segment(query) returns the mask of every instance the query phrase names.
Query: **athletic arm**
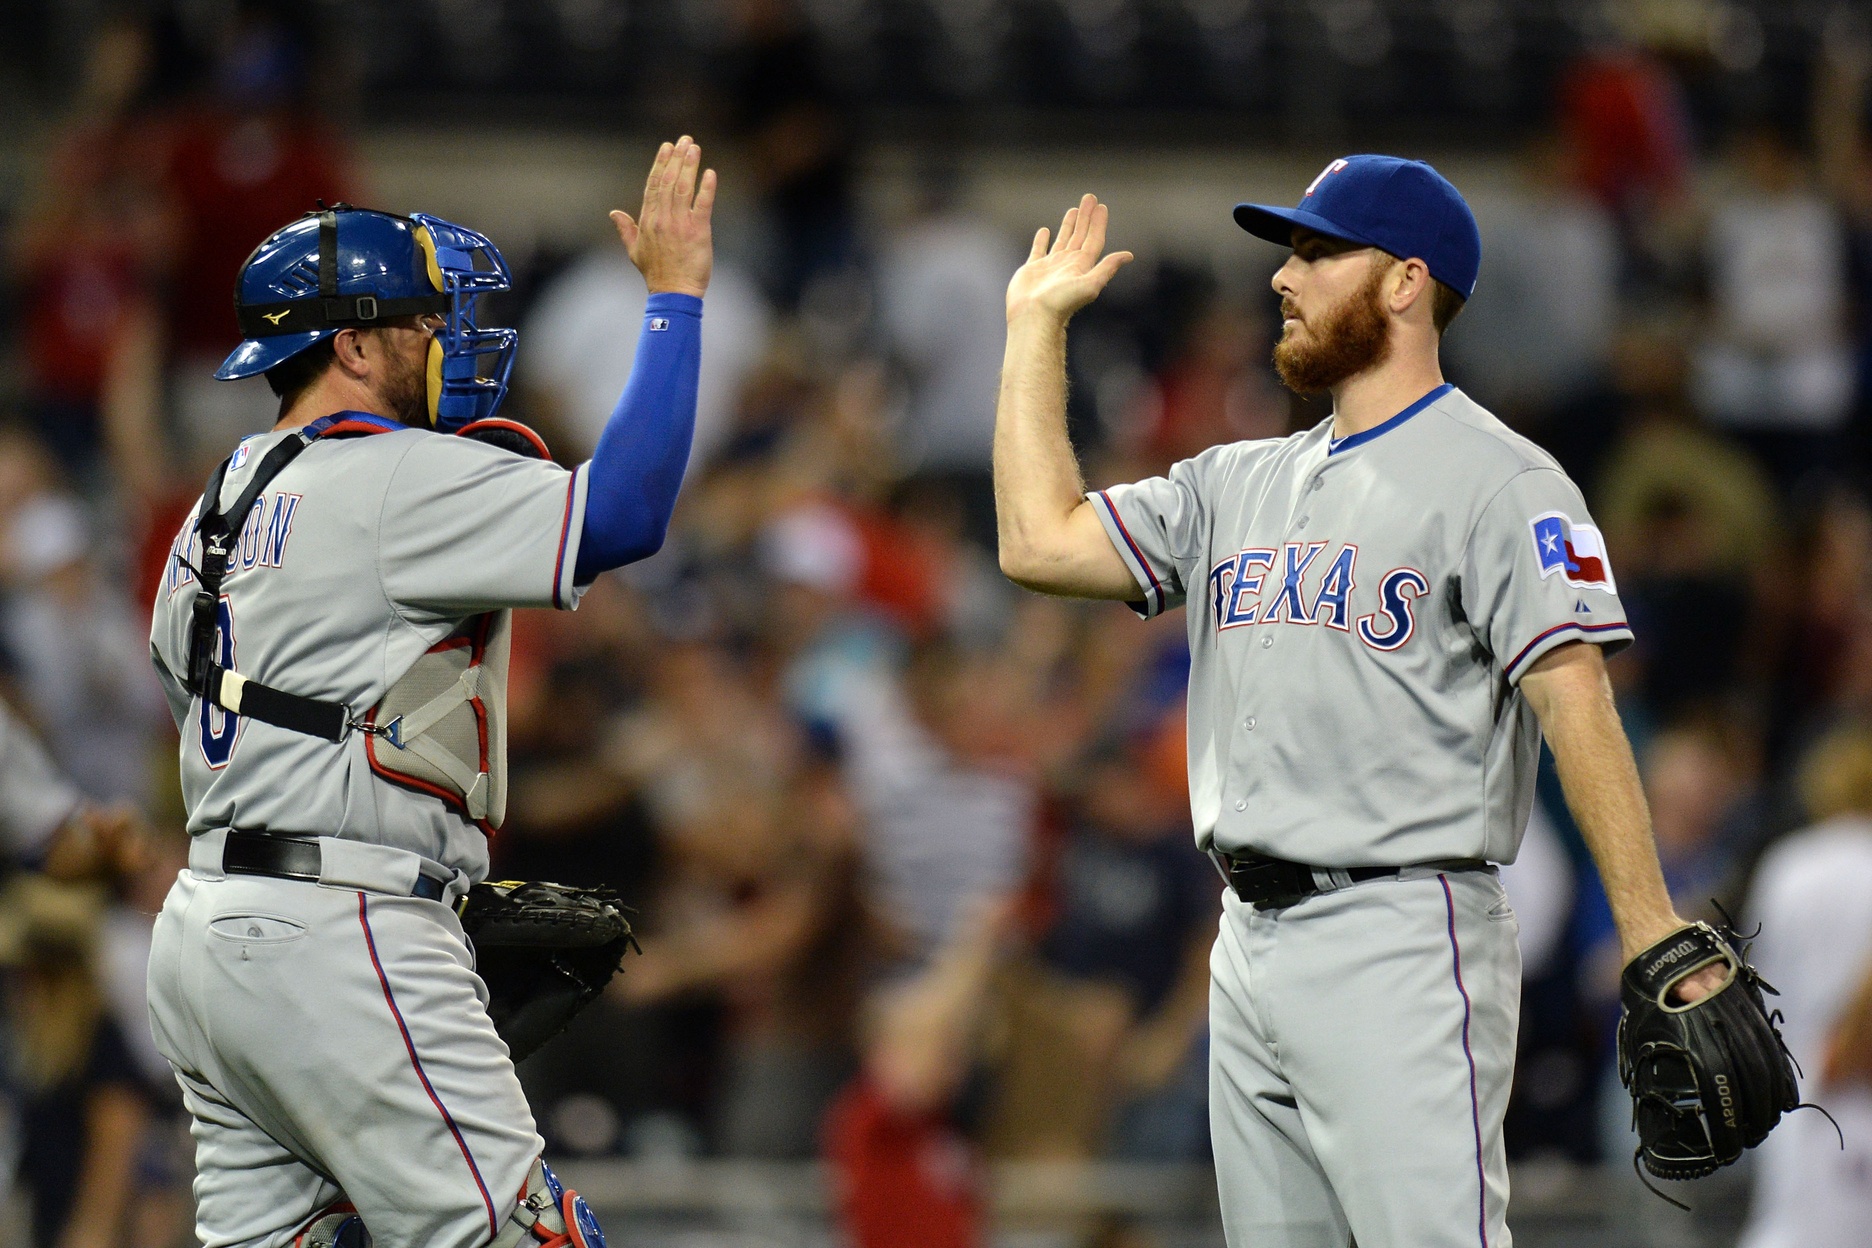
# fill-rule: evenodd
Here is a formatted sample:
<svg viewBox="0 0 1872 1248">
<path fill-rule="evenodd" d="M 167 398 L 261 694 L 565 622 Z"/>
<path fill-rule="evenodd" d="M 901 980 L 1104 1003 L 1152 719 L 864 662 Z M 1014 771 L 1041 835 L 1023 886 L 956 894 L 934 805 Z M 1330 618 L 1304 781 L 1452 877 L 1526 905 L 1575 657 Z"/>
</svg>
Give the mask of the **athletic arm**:
<svg viewBox="0 0 1872 1248">
<path fill-rule="evenodd" d="M 1007 298 L 1008 336 L 997 409 L 993 456 L 1000 567 L 1010 579 L 1028 589 L 1052 594 L 1128 601 L 1140 597 L 1140 586 L 1122 560 L 1084 493 L 1084 484 L 1065 427 L 1067 326 L 1073 313 L 1093 300 L 1131 255 L 1121 251 L 1102 258 L 1108 210 L 1089 195 L 1067 214 L 1050 250 L 1046 228 L 1038 231 L 1029 258 L 1010 282 Z"/>
<path fill-rule="evenodd" d="M 1522 677 L 1520 686 L 1537 716 L 1555 760 L 1566 800 L 1598 869 L 1620 938 L 1624 963 L 1688 923 L 1675 913 L 1662 873 L 1646 803 L 1633 754 L 1616 709 L 1599 646 L 1575 640 L 1543 654 Z M 1693 1000 L 1719 984 L 1725 968 L 1705 967 L 1680 987 L 1686 999 Z"/>
<path fill-rule="evenodd" d="M 56 1248 L 108 1248 L 120 1242 L 134 1189 L 136 1156 L 148 1118 L 146 1103 L 129 1084 L 108 1082 L 89 1090 L 84 1107 L 85 1146 L 74 1193 L 76 1209 Z"/>
<path fill-rule="evenodd" d="M 636 219 L 619 210 L 611 216 L 632 261 L 643 274 L 650 293 L 631 377 L 586 467 L 587 491 L 574 580 L 585 585 L 602 572 L 648 556 L 661 548 L 687 465 L 693 435 L 699 374 L 702 301 L 712 270 L 712 206 L 717 182 L 713 170 L 701 170 L 699 148 L 686 137 L 660 150 L 647 181 L 642 211 Z"/>
</svg>

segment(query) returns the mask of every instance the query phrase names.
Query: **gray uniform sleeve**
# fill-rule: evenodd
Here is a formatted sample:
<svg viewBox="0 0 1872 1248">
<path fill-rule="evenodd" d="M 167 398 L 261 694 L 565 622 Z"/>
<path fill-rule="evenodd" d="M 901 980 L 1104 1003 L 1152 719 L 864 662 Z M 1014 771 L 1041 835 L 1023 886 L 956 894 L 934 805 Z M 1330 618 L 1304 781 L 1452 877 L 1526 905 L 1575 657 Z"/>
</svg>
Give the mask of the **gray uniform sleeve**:
<svg viewBox="0 0 1872 1248">
<path fill-rule="evenodd" d="M 1601 645 L 1610 654 L 1633 640 L 1600 531 L 1593 523 L 1578 488 L 1560 471 L 1543 467 L 1520 472 L 1485 505 L 1467 544 L 1461 572 L 1461 603 L 1470 622 L 1513 683 L 1542 655 L 1567 641 L 1582 640 Z"/>
<path fill-rule="evenodd" d="M 37 739 L 11 711 L 0 705 L 0 831 L 4 831 L 7 848 L 17 857 L 36 860 L 43 854 L 54 833 L 80 807 L 82 796 L 55 768 Z"/>
<path fill-rule="evenodd" d="M 514 454 L 471 439 L 433 436 L 416 439 L 391 475 L 379 527 L 380 570 L 385 596 L 401 610 L 448 615 L 519 606 L 574 607 L 583 590 L 572 583 L 584 516 L 586 473 Z"/>
<path fill-rule="evenodd" d="M 1216 447 L 1194 458 L 1174 464 L 1167 475 L 1090 492 L 1087 496 L 1113 544 L 1140 587 L 1142 600 L 1129 604 L 1146 619 L 1184 604 L 1190 583 L 1200 583 L 1204 573 L 1198 568 L 1209 522 L 1211 492 L 1205 488 L 1208 475 L 1215 469 Z"/>
</svg>

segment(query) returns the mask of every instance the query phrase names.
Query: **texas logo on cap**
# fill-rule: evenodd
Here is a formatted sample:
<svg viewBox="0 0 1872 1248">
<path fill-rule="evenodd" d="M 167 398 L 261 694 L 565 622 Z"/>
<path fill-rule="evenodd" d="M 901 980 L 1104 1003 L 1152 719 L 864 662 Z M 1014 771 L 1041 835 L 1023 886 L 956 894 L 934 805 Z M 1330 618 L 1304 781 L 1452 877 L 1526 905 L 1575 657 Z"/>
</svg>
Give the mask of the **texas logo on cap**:
<svg viewBox="0 0 1872 1248">
<path fill-rule="evenodd" d="M 1536 554 L 1543 579 L 1558 572 L 1569 587 L 1593 588 L 1616 592 L 1602 535 L 1595 526 L 1573 523 L 1563 512 L 1549 512 L 1530 520 Z"/>
</svg>

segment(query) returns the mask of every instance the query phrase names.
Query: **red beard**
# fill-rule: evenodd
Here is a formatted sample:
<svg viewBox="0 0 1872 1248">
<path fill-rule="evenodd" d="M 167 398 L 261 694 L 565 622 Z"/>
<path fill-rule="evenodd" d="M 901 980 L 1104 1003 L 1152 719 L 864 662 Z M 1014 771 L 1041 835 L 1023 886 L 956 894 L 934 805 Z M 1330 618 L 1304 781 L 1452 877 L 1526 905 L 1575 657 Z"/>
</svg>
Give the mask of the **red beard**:
<svg viewBox="0 0 1872 1248">
<path fill-rule="evenodd" d="M 1375 263 L 1364 285 L 1318 320 L 1303 337 L 1290 327 L 1274 347 L 1273 364 L 1282 383 L 1299 394 L 1326 392 L 1351 377 L 1383 363 L 1389 352 L 1388 322 L 1380 302 L 1380 286 L 1390 266 Z M 1298 314 L 1291 303 L 1283 299 L 1283 318 Z"/>
</svg>

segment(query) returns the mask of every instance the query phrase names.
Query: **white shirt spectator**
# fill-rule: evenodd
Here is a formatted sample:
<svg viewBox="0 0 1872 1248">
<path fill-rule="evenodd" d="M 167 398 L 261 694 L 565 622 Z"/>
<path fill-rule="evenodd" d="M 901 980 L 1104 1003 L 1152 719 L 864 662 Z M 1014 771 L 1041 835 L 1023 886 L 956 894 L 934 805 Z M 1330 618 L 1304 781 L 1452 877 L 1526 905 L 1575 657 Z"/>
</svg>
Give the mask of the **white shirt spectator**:
<svg viewBox="0 0 1872 1248">
<path fill-rule="evenodd" d="M 1488 406 L 1509 411 L 1546 408 L 1568 401 L 1601 378 L 1607 366 L 1618 317 L 1619 242 L 1613 221 L 1595 201 L 1542 188 L 1545 193 L 1478 204 L 1488 274 L 1448 334 L 1446 348 L 1464 388 Z"/>
<path fill-rule="evenodd" d="M 1538 979 L 1549 971 L 1563 942 L 1575 895 L 1573 867 L 1559 833 L 1540 802 L 1535 802 L 1515 861 L 1500 868 L 1501 879 L 1516 916 L 1525 980 Z"/>
<path fill-rule="evenodd" d="M 141 620 L 125 595 L 99 577 L 88 559 L 89 532 L 80 503 L 68 497 L 42 494 L 14 515 L 6 539 L 7 561 L 18 583 L 3 616 L 5 647 L 19 669 L 20 685 L 53 759 L 87 796 L 102 800 L 145 800 L 156 732 L 167 717 L 166 706 L 147 657 L 147 611 Z"/>
<path fill-rule="evenodd" d="M 1723 201 L 1711 220 L 1708 238 L 1711 290 L 1717 315 L 1716 333 L 1696 355 L 1693 383 L 1697 405 L 1716 423 L 1740 429 L 1823 432 L 1839 427 L 1847 418 L 1853 390 L 1853 368 L 1844 333 L 1846 257 L 1845 233 L 1834 209 L 1816 194 L 1797 190 L 1777 195 L 1745 195 Z"/>
<path fill-rule="evenodd" d="M 575 455 L 590 455 L 631 374 L 647 296 L 646 283 L 619 247 L 600 249 L 575 262 L 549 284 L 525 320 L 518 360 L 522 383 L 550 394 L 569 434 L 579 441 Z M 690 460 L 691 472 L 703 465 L 732 435 L 736 407 L 743 384 L 765 356 L 773 315 L 751 279 L 732 264 L 717 260 L 705 301 L 695 435 Z"/>
<path fill-rule="evenodd" d="M 34 860 L 43 857 L 55 832 L 75 813 L 83 801 L 79 792 L 56 770 L 37 739 L 11 711 L 0 703 L 0 835 L 9 854 L 17 859 Z"/>
<path fill-rule="evenodd" d="M 906 464 L 919 469 L 990 469 L 999 376 L 1005 344 L 1005 287 L 1020 258 L 997 229 L 967 218 L 945 216 L 922 219 L 897 235 L 885 249 L 879 264 L 880 314 L 895 353 L 911 370 L 910 420 L 903 454 Z"/>
<path fill-rule="evenodd" d="M 1828 1039 L 1872 964 L 1872 819 L 1847 815 L 1787 837 L 1764 856 L 1754 880 L 1748 922 L 1762 925 L 1750 954 L 1761 974 L 1782 994 L 1767 1001 L 1784 1012 L 1783 1033 L 1791 1053 L 1806 1073 L 1802 1094 L 1826 1107 L 1838 1121 L 1847 1146 L 1843 1152 L 1833 1126 L 1821 1114 L 1802 1110 L 1785 1119 L 1758 1149 L 1754 1202 L 1741 1248 L 1855 1248 L 1866 1243 L 1872 1220 L 1872 1090 L 1821 1089 L 1818 1084 Z"/>
</svg>

